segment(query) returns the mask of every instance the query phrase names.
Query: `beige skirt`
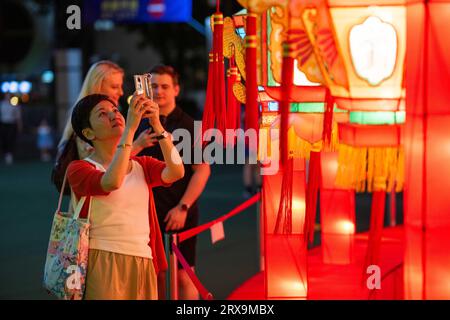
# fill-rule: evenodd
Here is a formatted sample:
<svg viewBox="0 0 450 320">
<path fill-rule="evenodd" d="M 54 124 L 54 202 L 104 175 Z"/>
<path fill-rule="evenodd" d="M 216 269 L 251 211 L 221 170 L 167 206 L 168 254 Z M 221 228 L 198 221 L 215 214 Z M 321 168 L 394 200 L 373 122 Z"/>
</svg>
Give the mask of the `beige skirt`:
<svg viewBox="0 0 450 320">
<path fill-rule="evenodd" d="M 89 253 L 88 268 L 86 278 L 86 287 L 84 299 L 89 300 L 154 300 L 158 299 L 157 278 L 152 260 L 147 258 L 126 255 L 99 250 L 94 249 L 90 249 Z"/>
</svg>

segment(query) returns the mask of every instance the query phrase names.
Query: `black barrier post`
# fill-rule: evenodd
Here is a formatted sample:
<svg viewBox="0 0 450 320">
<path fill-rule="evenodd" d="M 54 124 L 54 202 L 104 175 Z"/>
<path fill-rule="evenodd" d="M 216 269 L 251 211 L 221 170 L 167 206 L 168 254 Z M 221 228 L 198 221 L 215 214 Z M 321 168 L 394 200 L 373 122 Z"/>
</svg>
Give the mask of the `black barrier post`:
<svg viewBox="0 0 450 320">
<path fill-rule="evenodd" d="M 177 258 L 172 249 L 172 243 L 178 246 L 177 234 L 173 233 L 164 233 L 165 241 L 164 240 L 166 256 L 168 263 L 168 274 L 166 274 L 166 300 L 178 300 L 178 276 L 177 278 L 178 264 Z"/>
</svg>

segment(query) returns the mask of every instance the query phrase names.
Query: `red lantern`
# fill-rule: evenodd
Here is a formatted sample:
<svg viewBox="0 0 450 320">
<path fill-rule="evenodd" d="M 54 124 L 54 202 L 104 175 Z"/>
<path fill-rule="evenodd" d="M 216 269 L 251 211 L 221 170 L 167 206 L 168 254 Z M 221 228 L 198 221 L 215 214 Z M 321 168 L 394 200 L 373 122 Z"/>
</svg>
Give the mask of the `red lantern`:
<svg viewBox="0 0 450 320">
<path fill-rule="evenodd" d="M 352 260 L 352 252 L 355 229 L 355 194 L 354 190 L 336 188 L 335 182 L 338 166 L 338 152 L 322 152 L 320 157 L 321 171 L 320 205 L 323 259 L 324 263 L 339 264 L 349 264 Z"/>
<path fill-rule="evenodd" d="M 407 5 L 407 28 L 408 32 L 407 43 L 408 52 L 406 66 L 406 121 L 404 137 L 406 160 L 405 195 L 405 209 L 406 249 L 404 267 L 405 299 L 450 299 L 450 257 L 447 246 L 450 242 L 450 204 L 449 197 L 450 181 L 448 177 L 450 173 L 450 113 L 448 107 L 450 103 L 450 49 L 448 21 L 450 14 L 450 0 L 440 1 L 415 1 Z"/>
<path fill-rule="evenodd" d="M 282 180 L 285 173 L 282 169 L 276 175 L 263 175 L 263 183 L 262 195 L 264 218 L 264 232 L 266 292 L 266 298 L 269 299 L 281 298 L 285 299 L 292 298 L 306 298 L 307 292 L 307 251 L 306 242 L 303 235 L 303 231 L 305 204 L 305 174 L 304 159 L 294 159 L 292 180 L 295 181 L 292 190 L 292 228 L 290 234 L 280 233 L 276 230 L 277 220 L 279 220 L 279 209 L 282 190 Z"/>
<path fill-rule="evenodd" d="M 310 0 L 302 15 L 308 36 L 313 46 L 326 83 L 340 108 L 349 110 L 374 111 L 396 111 L 402 108 L 404 93 L 403 88 L 406 26 L 405 21 L 406 12 L 403 1 L 341 0 Z M 290 6 L 305 5 L 303 1 L 297 0 Z"/>
</svg>

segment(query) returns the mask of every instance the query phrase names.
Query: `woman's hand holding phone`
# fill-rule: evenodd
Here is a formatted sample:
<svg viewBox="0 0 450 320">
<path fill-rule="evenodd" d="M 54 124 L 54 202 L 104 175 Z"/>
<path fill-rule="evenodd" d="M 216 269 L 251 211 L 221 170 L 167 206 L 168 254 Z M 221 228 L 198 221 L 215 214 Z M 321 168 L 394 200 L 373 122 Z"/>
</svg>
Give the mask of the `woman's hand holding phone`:
<svg viewBox="0 0 450 320">
<path fill-rule="evenodd" d="M 145 98 L 145 103 L 148 109 L 147 110 L 143 116 L 143 118 L 147 118 L 149 121 L 150 126 L 153 128 L 154 133 L 158 134 L 157 135 L 161 134 L 164 129 L 161 124 L 159 116 L 159 107 L 157 103 L 147 98 Z"/>
<path fill-rule="evenodd" d="M 151 101 L 143 95 L 139 95 L 135 92 L 131 100 L 128 110 L 126 122 L 126 127 L 132 130 L 133 134 L 136 131 L 144 114 L 150 112 L 150 104 L 147 102 Z"/>
</svg>

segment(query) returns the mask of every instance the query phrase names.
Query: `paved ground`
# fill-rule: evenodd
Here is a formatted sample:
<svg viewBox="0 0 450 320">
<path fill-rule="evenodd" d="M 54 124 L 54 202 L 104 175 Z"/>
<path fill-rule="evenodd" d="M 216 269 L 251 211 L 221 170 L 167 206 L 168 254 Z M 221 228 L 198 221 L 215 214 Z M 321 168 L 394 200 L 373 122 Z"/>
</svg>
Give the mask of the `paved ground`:
<svg viewBox="0 0 450 320">
<path fill-rule="evenodd" d="M 21 162 L 10 167 L 0 164 L 0 299 L 52 299 L 41 287 L 42 274 L 50 227 L 57 200 L 57 193 L 49 181 L 51 165 L 37 162 Z M 214 295 L 215 299 L 224 299 L 240 284 L 258 271 L 258 250 L 256 205 L 229 220 L 224 223 L 226 239 L 212 246 L 209 232 L 204 232 L 199 238 L 197 273 L 201 281 Z M 222 166 L 213 167 L 211 178 L 200 201 L 201 223 L 209 221 L 224 214 L 243 201 L 242 197 L 241 166 Z M 364 194 L 357 197 L 357 231 L 367 230 L 370 210 L 370 195 Z M 316 233 L 316 245 L 321 238 Z"/>
<path fill-rule="evenodd" d="M 0 164 L 0 299 L 46 299 L 50 298 L 41 287 L 42 273 L 53 213 L 56 207 L 58 193 L 49 182 L 50 165 L 37 162 L 24 162 L 8 167 Z M 218 298 L 225 298 L 236 287 L 246 279 L 258 271 L 258 259 L 256 229 L 256 205 L 231 219 L 224 223 L 226 238 L 212 246 L 209 231 L 200 235 L 198 251 L 198 276 L 207 288 Z M 218 168 L 213 168 L 213 173 L 200 203 L 201 213 L 201 223 L 209 221 L 226 213 L 242 201 L 242 188 L 240 182 L 241 167 L 235 166 L 222 166 Z"/>
</svg>

